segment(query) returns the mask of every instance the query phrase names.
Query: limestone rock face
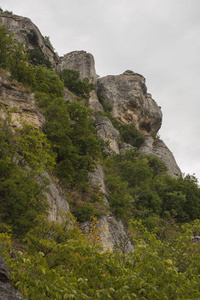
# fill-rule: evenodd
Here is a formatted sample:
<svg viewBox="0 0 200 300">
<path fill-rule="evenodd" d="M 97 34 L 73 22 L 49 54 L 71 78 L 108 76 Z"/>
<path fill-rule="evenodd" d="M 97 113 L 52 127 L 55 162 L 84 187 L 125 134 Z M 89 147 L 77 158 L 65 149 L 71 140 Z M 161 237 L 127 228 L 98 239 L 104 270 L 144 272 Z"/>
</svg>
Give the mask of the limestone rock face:
<svg viewBox="0 0 200 300">
<path fill-rule="evenodd" d="M 125 231 L 123 224 L 121 220 L 117 219 L 112 215 L 106 215 L 101 218 L 98 221 L 99 236 L 103 247 L 103 251 L 108 251 L 112 252 L 116 249 L 124 253 L 134 252 L 134 248 L 126 232 Z M 91 231 L 90 222 L 86 222 L 81 224 L 81 228 L 82 230 L 86 235 Z"/>
<path fill-rule="evenodd" d="M 134 248 L 126 232 L 125 231 L 122 221 L 118 219 L 111 215 L 112 216 L 103 216 L 99 221 L 99 226 L 102 230 L 100 236 L 101 236 L 101 240 L 103 244 L 104 251 L 111 251 L 111 252 L 115 249 L 117 249 L 124 253 L 134 252 Z"/>
<path fill-rule="evenodd" d="M 167 147 L 163 141 L 159 139 L 157 140 L 150 136 L 149 136 L 145 138 L 145 142 L 144 143 L 140 148 L 139 150 L 144 154 L 154 155 L 155 156 L 165 163 L 168 168 L 168 174 L 174 177 L 175 178 L 179 177 L 181 175 L 181 171 L 177 164 L 173 155 L 169 149 Z"/>
<path fill-rule="evenodd" d="M 69 205 L 67 200 L 64 194 L 61 189 L 59 190 L 55 182 L 54 183 L 47 172 L 44 173 L 45 177 L 48 178 L 49 182 L 48 188 L 48 192 L 45 193 L 48 202 L 51 208 L 49 212 L 48 217 L 49 221 L 60 221 L 62 220 L 62 216 L 60 214 L 61 212 L 70 213 Z"/>
<path fill-rule="evenodd" d="M 25 300 L 19 292 L 12 287 L 11 288 L 10 281 L 10 277 L 7 264 L 6 263 L 1 254 L 0 255 L 0 300 Z"/>
<path fill-rule="evenodd" d="M 0 77 L 0 108 L 3 106 L 13 108 L 15 108 L 15 112 L 11 112 L 12 119 L 14 126 L 18 127 L 22 127 L 22 121 L 25 121 L 33 126 L 38 129 L 41 129 L 45 122 L 45 118 L 41 113 L 38 108 L 35 101 L 34 94 L 30 94 L 29 91 L 21 89 L 16 85 L 11 82 L 5 77 Z M 4 112 L 0 109 L 0 117 L 4 118 L 3 117 Z"/>
<path fill-rule="evenodd" d="M 51 44 L 45 39 L 44 38 L 39 30 L 32 22 L 29 18 L 22 17 L 15 15 L 11 14 L 7 14 L 0 12 L 0 16 L 1 24 L 6 27 L 6 28 L 9 33 L 13 33 L 15 34 L 14 38 L 19 42 L 20 42 L 24 43 L 25 47 L 26 50 L 31 49 L 37 47 L 43 52 L 46 57 L 48 57 L 51 63 L 53 68 L 55 69 L 58 63 L 59 58 L 57 54 L 53 51 Z"/>
<path fill-rule="evenodd" d="M 152 99 L 150 94 L 147 94 L 147 89 L 145 83 L 145 78 L 138 74 L 131 71 L 127 71 L 122 74 L 114 76 L 108 76 L 98 79 L 97 84 L 97 91 L 101 98 L 103 102 L 107 105 L 111 106 L 113 116 L 119 119 L 122 123 L 129 124 L 133 123 L 141 132 L 148 135 L 152 132 L 157 132 L 161 126 L 162 118 L 162 114 L 160 109 L 154 100 Z"/>
<path fill-rule="evenodd" d="M 72 69 L 80 72 L 80 79 L 87 78 L 89 79 L 91 83 L 96 84 L 96 75 L 94 58 L 92 54 L 88 53 L 85 51 L 74 51 L 67 54 L 60 58 L 59 69 L 60 72 L 64 69 Z"/>
<path fill-rule="evenodd" d="M 95 186 L 100 186 L 100 189 L 104 196 L 103 197 L 104 202 L 107 206 L 108 204 L 108 200 L 106 196 L 108 192 L 105 183 L 105 178 L 103 168 L 100 164 L 97 164 L 96 170 L 94 172 L 90 172 L 89 175 L 89 184 Z"/>
<path fill-rule="evenodd" d="M 119 149 L 120 135 L 118 130 L 114 128 L 111 121 L 106 117 L 101 116 L 96 119 L 94 123 L 97 133 L 105 142 L 107 141 L 109 142 L 109 146 L 111 150 L 112 151 L 119 154 Z"/>
<path fill-rule="evenodd" d="M 99 233 L 103 247 L 103 251 L 112 251 L 116 248 L 122 252 L 126 253 L 134 251 L 134 248 L 127 234 L 123 225 L 122 221 L 116 218 L 111 214 L 107 214 L 100 218 L 98 225 Z M 94 172 L 90 172 L 89 177 L 89 183 L 92 185 L 100 185 L 100 189 L 104 195 L 103 199 L 105 204 L 109 207 L 109 203 L 107 198 L 108 192 L 105 182 L 105 178 L 102 166 L 98 164 Z M 90 231 L 90 222 L 86 222 L 81 225 L 82 230 L 86 233 Z"/>
</svg>

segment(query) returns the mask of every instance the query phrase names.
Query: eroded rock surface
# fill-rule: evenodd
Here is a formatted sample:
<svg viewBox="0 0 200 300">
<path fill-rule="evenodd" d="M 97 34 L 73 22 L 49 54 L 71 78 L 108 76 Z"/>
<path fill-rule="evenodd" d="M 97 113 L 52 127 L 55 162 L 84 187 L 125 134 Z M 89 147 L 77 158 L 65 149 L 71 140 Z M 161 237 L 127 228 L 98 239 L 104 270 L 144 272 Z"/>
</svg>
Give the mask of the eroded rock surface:
<svg viewBox="0 0 200 300">
<path fill-rule="evenodd" d="M 106 196 L 108 192 L 105 183 L 105 178 L 103 168 L 101 164 L 97 164 L 96 170 L 94 172 L 90 172 L 89 175 L 89 184 L 95 186 L 99 186 L 100 190 L 103 194 L 103 199 L 105 204 L 108 205 L 108 200 Z"/>
<path fill-rule="evenodd" d="M 105 251 L 111 251 L 111 252 L 115 249 L 119 250 L 124 253 L 134 252 L 134 248 L 126 232 L 125 231 L 123 224 L 121 220 L 117 219 L 112 215 L 110 216 L 103 216 L 99 221 L 99 227 L 101 228 L 100 233 L 101 240 L 103 244 L 103 247 Z"/>
<path fill-rule="evenodd" d="M 0 300 L 25 300 L 25 298 L 23 298 L 21 294 L 10 285 L 10 277 L 8 267 L 2 255 L 0 253 Z"/>
<path fill-rule="evenodd" d="M 121 220 L 117 219 L 112 215 L 106 215 L 99 219 L 98 222 L 99 237 L 103 247 L 103 251 L 107 251 L 112 252 L 115 250 L 122 251 L 120 252 L 126 253 L 133 252 L 134 248 L 124 228 L 123 224 Z M 92 229 L 91 226 L 90 222 L 86 222 L 81 224 L 81 228 L 82 230 L 85 234 L 90 233 Z"/>
<path fill-rule="evenodd" d="M 85 51 L 74 51 L 67 54 L 60 58 L 59 69 L 60 72 L 64 69 L 72 69 L 80 72 L 80 79 L 88 78 L 91 83 L 96 84 L 96 75 L 94 58 L 92 54 L 88 53 Z"/>
<path fill-rule="evenodd" d="M 47 200 L 51 208 L 49 212 L 48 217 L 49 221 L 59 221 L 63 220 L 62 212 L 66 213 L 70 213 L 69 205 L 66 197 L 64 193 L 61 189 L 59 189 L 55 182 L 52 180 L 47 172 L 45 172 L 45 176 L 49 181 L 48 190 L 45 194 L 47 198 Z"/>
<path fill-rule="evenodd" d="M 96 119 L 94 123 L 97 133 L 105 142 L 109 142 L 109 147 L 112 152 L 119 153 L 119 147 L 120 139 L 120 135 L 118 130 L 114 128 L 112 123 L 107 117 L 101 116 L 97 118 Z M 109 149 L 108 150 L 109 152 Z"/>
<path fill-rule="evenodd" d="M 108 213 L 98 220 L 99 222 L 98 224 L 99 234 L 103 247 L 103 251 L 112 251 L 116 249 L 124 253 L 126 253 L 134 251 L 134 248 L 127 234 L 123 224 L 121 220 L 117 219 L 114 215 Z M 96 185 L 100 186 L 100 190 L 102 191 L 104 195 L 103 199 L 105 204 L 109 207 L 108 197 L 107 199 L 108 191 L 105 183 L 105 179 L 104 172 L 102 167 L 99 163 L 94 172 L 90 172 L 89 177 L 89 183 L 92 185 Z M 85 233 L 90 232 L 91 228 L 90 222 L 86 222 L 81 224 L 81 228 Z"/>
<path fill-rule="evenodd" d="M 10 108 L 15 108 L 15 112 L 11 112 L 12 121 L 14 126 L 18 127 L 22 127 L 23 120 L 24 121 L 38 129 L 41 129 L 45 122 L 45 118 L 38 108 L 35 101 L 34 94 L 30 94 L 28 90 L 23 89 L 14 84 L 4 77 L 0 77 L 0 118 L 4 118 L 4 113 L 1 108 L 1 107 Z"/>
<path fill-rule="evenodd" d="M 97 83 L 98 87 L 98 92 L 104 104 L 111 107 L 113 116 L 119 119 L 122 123 L 129 124 L 133 123 L 142 133 L 147 134 L 158 131 L 161 125 L 162 121 L 162 114 L 160 109 L 156 102 L 152 99 L 150 94 L 147 94 L 147 90 L 144 77 L 138 74 L 131 71 L 127 71 L 120 75 L 111 76 L 111 75 L 98 79 Z"/>
<path fill-rule="evenodd" d="M 168 169 L 168 174 L 176 178 L 180 176 L 181 175 L 181 171 L 176 162 L 174 157 L 172 153 L 167 147 L 163 141 L 159 139 L 155 139 L 154 141 L 154 138 L 150 136 L 149 136 L 145 138 L 145 141 L 143 145 L 141 146 L 139 150 L 144 154 L 154 155 L 155 156 L 165 163 Z"/>
</svg>

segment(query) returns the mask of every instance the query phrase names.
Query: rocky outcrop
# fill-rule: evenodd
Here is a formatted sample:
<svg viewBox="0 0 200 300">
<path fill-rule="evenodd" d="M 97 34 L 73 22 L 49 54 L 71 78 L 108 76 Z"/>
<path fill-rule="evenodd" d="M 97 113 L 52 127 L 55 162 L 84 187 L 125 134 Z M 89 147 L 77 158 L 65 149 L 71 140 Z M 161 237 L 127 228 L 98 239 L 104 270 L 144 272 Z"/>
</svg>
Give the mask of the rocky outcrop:
<svg viewBox="0 0 200 300">
<path fill-rule="evenodd" d="M 157 132 L 161 126 L 162 118 L 162 114 L 160 109 L 154 100 L 152 99 L 150 94 L 147 94 L 147 89 L 145 83 L 145 78 L 138 74 L 131 71 L 127 71 L 122 74 L 114 76 L 108 76 L 98 79 L 97 83 L 98 89 L 97 88 L 98 93 L 101 98 L 102 102 L 107 106 L 111 106 L 113 116 L 120 120 L 122 123 L 129 124 L 133 123 L 143 134 L 149 134 L 153 132 Z"/>
<path fill-rule="evenodd" d="M 58 55 L 55 53 L 49 41 L 43 37 L 40 31 L 39 30 L 32 22 L 29 18 L 27 18 L 11 14 L 7 14 L 2 12 L 0 12 L 0 20 L 2 25 L 6 27 L 7 31 L 10 33 L 14 33 L 15 35 L 15 39 L 19 42 L 24 43 L 25 49 L 27 50 L 32 49 L 36 47 L 38 47 L 50 61 L 52 65 L 53 68 L 56 69 L 59 59 Z"/>
<path fill-rule="evenodd" d="M 112 215 L 108 216 L 104 216 L 99 220 L 100 236 L 103 245 L 104 251 L 108 251 L 113 252 L 113 250 L 118 250 L 124 253 L 134 252 L 134 248 L 124 228 L 123 224 L 121 220 L 117 219 Z"/>
<path fill-rule="evenodd" d="M 99 219 L 97 224 L 98 234 L 101 243 L 103 247 L 103 251 L 107 251 L 112 252 L 115 250 L 125 253 L 133 252 L 134 248 L 124 228 L 123 224 L 121 220 L 117 219 L 112 215 L 106 215 Z M 87 235 L 87 234 L 91 234 L 92 229 L 91 224 L 90 222 L 86 222 L 81 224 L 81 228 L 83 232 Z"/>
<path fill-rule="evenodd" d="M 103 199 L 105 204 L 108 205 L 108 200 L 106 196 L 108 192 L 105 183 L 105 178 L 103 168 L 101 165 L 101 164 L 98 163 L 94 172 L 90 172 L 89 175 L 89 184 L 95 186 L 99 186 L 100 190 L 103 194 Z"/>
<path fill-rule="evenodd" d="M 105 142 L 109 142 L 109 148 L 106 150 L 110 152 L 110 150 L 115 153 L 119 153 L 119 147 L 120 139 L 120 135 L 118 130 L 114 128 L 112 122 L 106 117 L 101 116 L 101 117 L 96 118 L 95 122 L 94 123 L 97 133 Z"/>
<path fill-rule="evenodd" d="M 41 129 L 45 122 L 45 118 L 38 108 L 35 101 L 34 94 L 32 94 L 28 91 L 11 82 L 7 79 L 8 75 L 0 78 L 0 118 L 4 118 L 4 112 L 1 108 L 2 107 L 15 109 L 11 111 L 11 115 L 13 126 L 20 127 L 22 126 L 23 121 L 25 121 L 29 124 L 33 125 L 36 129 Z"/>
<path fill-rule="evenodd" d="M 80 72 L 80 79 L 87 78 L 88 78 L 91 83 L 96 84 L 96 75 L 94 58 L 92 54 L 88 53 L 85 51 L 74 51 L 67 54 L 60 58 L 59 68 L 58 71 L 62 71 L 64 69 L 72 69 Z"/>
<path fill-rule="evenodd" d="M 123 224 L 121 220 L 117 219 L 113 214 L 108 213 L 98 220 L 98 225 L 99 235 L 104 251 L 109 251 L 118 250 L 124 253 L 126 253 L 134 251 L 134 248 L 127 234 Z M 109 203 L 107 198 L 108 192 L 105 182 L 105 178 L 102 166 L 98 164 L 94 172 L 90 172 L 89 177 L 89 182 L 91 185 L 95 185 L 99 186 L 101 191 L 103 194 L 103 198 L 105 205 L 109 207 Z M 82 230 L 87 234 L 91 230 L 91 226 L 90 222 L 86 222 L 81 225 Z"/>
<path fill-rule="evenodd" d="M 144 154 L 154 155 L 155 156 L 165 163 L 168 169 L 168 174 L 176 178 L 180 176 L 181 176 L 181 171 L 177 164 L 173 155 L 171 152 L 164 143 L 163 141 L 157 138 L 154 139 L 153 137 L 149 136 L 145 138 L 145 142 L 139 150 Z"/>
<path fill-rule="evenodd" d="M 52 179 L 46 171 L 44 175 L 49 181 L 48 190 L 45 194 L 45 195 L 50 206 L 50 210 L 48 216 L 49 221 L 62 221 L 66 214 L 69 213 L 70 213 L 69 204 L 65 195 L 61 188 L 59 190 L 59 188 L 55 182 Z M 65 213 L 63 217 L 62 212 L 64 212 Z"/>
<path fill-rule="evenodd" d="M 2 255 L 0 253 L 0 300 L 25 300 L 20 293 L 11 286 L 10 281 L 10 277 L 8 267 Z"/>
</svg>

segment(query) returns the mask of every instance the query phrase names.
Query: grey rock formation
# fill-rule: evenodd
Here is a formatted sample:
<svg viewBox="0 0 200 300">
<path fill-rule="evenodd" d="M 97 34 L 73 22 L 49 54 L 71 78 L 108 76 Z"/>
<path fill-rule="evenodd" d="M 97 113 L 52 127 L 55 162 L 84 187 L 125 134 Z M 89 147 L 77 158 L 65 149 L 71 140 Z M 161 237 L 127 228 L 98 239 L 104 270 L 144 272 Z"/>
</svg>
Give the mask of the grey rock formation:
<svg viewBox="0 0 200 300">
<path fill-rule="evenodd" d="M 15 39 L 20 42 L 24 43 L 25 47 L 26 50 L 31 49 L 37 47 L 43 52 L 46 57 L 48 57 L 51 63 L 53 68 L 56 69 L 59 59 L 58 55 L 54 52 L 51 45 L 49 41 L 44 38 L 38 28 L 34 25 L 30 19 L 11 14 L 7 14 L 0 12 L 0 16 L 1 24 L 6 27 L 7 31 L 10 33 L 14 33 L 15 35 Z"/>
<path fill-rule="evenodd" d="M 6 263 L 1 254 L 0 255 L 0 300 L 25 300 L 19 292 L 12 287 L 11 288 L 10 281 L 10 277 L 7 264 Z"/>
<path fill-rule="evenodd" d="M 89 184 L 95 186 L 99 186 L 101 191 L 103 194 L 104 195 L 103 198 L 105 204 L 108 205 L 108 200 L 106 196 L 108 192 L 105 183 L 105 178 L 103 168 L 100 164 L 97 164 L 96 170 L 94 172 L 90 172 L 89 175 Z"/>
<path fill-rule="evenodd" d="M 46 197 L 51 209 L 50 210 L 48 216 L 49 221 L 62 221 L 62 219 L 63 219 L 61 214 L 62 212 L 66 213 L 70 213 L 69 205 L 64 193 L 50 177 L 48 173 L 46 172 L 44 173 L 45 177 L 48 178 L 49 182 L 48 188 L 48 192 L 45 193 Z"/>
<path fill-rule="evenodd" d="M 160 109 L 154 100 L 152 99 L 150 94 L 147 94 L 147 90 L 144 77 L 138 74 L 131 71 L 127 71 L 122 74 L 114 76 L 108 76 L 98 79 L 97 83 L 98 89 L 97 88 L 98 93 L 101 97 L 102 101 L 107 105 L 112 106 L 112 112 L 113 116 L 119 119 L 123 123 L 128 124 L 133 123 L 142 133 L 147 134 L 158 131 L 161 125 L 162 119 L 162 114 Z"/>
<path fill-rule="evenodd" d="M 62 71 L 64 69 L 72 69 L 80 72 L 80 79 L 87 78 L 94 84 L 96 84 L 96 75 L 94 58 L 92 54 L 88 53 L 85 51 L 74 51 L 67 54 L 60 58 L 59 69 L 58 71 Z"/>
<path fill-rule="evenodd" d="M 121 220 L 117 219 L 112 215 L 108 216 L 103 216 L 99 221 L 99 227 L 101 228 L 100 232 L 102 233 L 100 235 L 104 250 L 107 251 L 111 251 L 111 252 L 116 249 L 124 253 L 134 252 L 134 248 L 124 228 L 123 224 Z"/>
<path fill-rule="evenodd" d="M 100 219 L 98 224 L 99 234 L 103 247 L 104 251 L 112 251 L 116 249 L 124 253 L 126 253 L 134 251 L 134 248 L 128 236 L 121 220 L 117 219 L 111 214 L 109 215 L 105 215 Z M 102 166 L 98 164 L 94 172 L 90 172 L 89 177 L 89 183 L 92 185 L 100 185 L 100 189 L 104 195 L 103 199 L 105 204 L 109 207 L 109 203 L 107 198 L 108 192 L 105 182 L 105 178 Z M 80 226 L 85 233 L 90 232 L 90 222 L 86 222 Z"/>
<path fill-rule="evenodd" d="M 98 226 L 100 240 L 102 244 L 103 248 L 103 251 L 107 251 L 112 252 L 115 250 L 122 251 L 120 252 L 126 253 L 133 252 L 134 248 L 124 228 L 123 224 L 121 220 L 117 219 L 112 215 L 106 215 L 104 216 L 97 221 L 99 221 Z M 87 235 L 92 230 L 90 222 L 86 222 L 80 225 L 83 232 Z"/>
<path fill-rule="evenodd" d="M 177 164 L 173 155 L 169 149 L 167 147 L 162 140 L 158 139 L 153 140 L 155 139 L 154 138 L 150 136 L 147 136 L 144 143 L 140 148 L 139 150 L 144 154 L 154 155 L 155 156 L 165 163 L 168 169 L 168 174 L 176 178 L 180 176 L 181 175 L 181 171 Z"/>
<path fill-rule="evenodd" d="M 116 153 L 120 153 L 119 152 L 120 135 L 118 131 L 118 130 L 114 128 L 112 122 L 106 117 L 101 116 L 96 119 L 94 123 L 97 133 L 105 142 L 109 142 L 109 146 L 111 151 Z M 108 150 L 109 152 L 109 149 Z"/>
</svg>

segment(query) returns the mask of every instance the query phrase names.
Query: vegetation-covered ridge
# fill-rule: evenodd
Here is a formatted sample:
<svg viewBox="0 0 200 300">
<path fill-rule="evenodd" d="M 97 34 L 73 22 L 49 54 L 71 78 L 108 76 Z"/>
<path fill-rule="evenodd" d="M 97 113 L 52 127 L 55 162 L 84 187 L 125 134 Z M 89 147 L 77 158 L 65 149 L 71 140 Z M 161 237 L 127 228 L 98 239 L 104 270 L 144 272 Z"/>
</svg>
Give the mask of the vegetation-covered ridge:
<svg viewBox="0 0 200 300">
<path fill-rule="evenodd" d="M 200 299 L 199 279 L 200 263 L 200 246 L 192 240 L 200 233 L 200 189 L 195 177 L 189 175 L 175 179 L 166 174 L 166 166 L 158 159 L 152 156 L 142 155 L 137 149 L 143 139 L 132 126 L 126 127 L 110 116 L 112 123 L 120 132 L 122 140 L 136 147 L 121 154 L 112 154 L 104 151 L 104 142 L 97 137 L 93 123 L 92 112 L 87 106 L 88 95 L 94 87 L 87 79 L 80 80 L 77 71 L 65 70 L 59 75 L 51 70 L 47 60 L 36 51 L 28 54 L 24 53 L 23 45 L 17 43 L 4 27 L 0 26 L 0 68 L 10 71 L 10 80 L 16 80 L 35 94 L 39 106 L 46 118 L 46 122 L 42 133 L 25 123 L 22 129 L 12 129 L 11 110 L 2 107 L 4 118 L 0 123 L 0 234 L 1 252 L 5 257 L 10 269 L 13 285 L 28 299 L 140 299 Z M 97 162 L 103 164 L 106 177 L 106 183 L 109 190 L 108 198 L 112 212 L 123 221 L 136 250 L 132 253 L 123 253 L 124 243 L 112 253 L 108 252 L 102 253 L 98 219 L 106 210 L 99 187 L 91 187 L 88 183 L 88 172 L 94 170 Z M 91 220 L 91 231 L 86 237 L 82 234 L 72 216 L 66 216 L 61 223 L 51 222 L 47 220 L 48 208 L 44 194 L 49 185 L 43 174 L 46 169 L 58 177 L 63 188 L 71 194 L 71 210 L 79 222 Z M 63 95 L 64 85 L 76 95 L 76 101 L 65 101 Z"/>
</svg>

